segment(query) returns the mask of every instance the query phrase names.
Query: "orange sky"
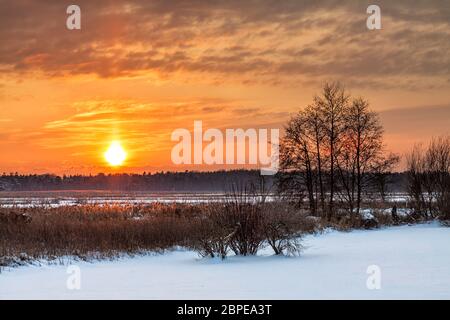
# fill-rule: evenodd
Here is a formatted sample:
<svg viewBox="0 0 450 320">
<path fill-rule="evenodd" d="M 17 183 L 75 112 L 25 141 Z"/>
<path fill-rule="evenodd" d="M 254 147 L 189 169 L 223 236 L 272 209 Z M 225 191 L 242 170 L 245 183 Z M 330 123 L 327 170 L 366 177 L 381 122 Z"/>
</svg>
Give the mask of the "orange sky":
<svg viewBox="0 0 450 320">
<path fill-rule="evenodd" d="M 325 81 L 340 80 L 353 95 L 366 97 L 374 110 L 379 111 L 386 131 L 386 143 L 390 150 L 403 154 L 414 142 L 427 141 L 433 135 L 450 133 L 450 10 L 448 1 L 426 1 L 411 7 L 409 1 L 379 2 L 382 12 L 382 30 L 368 31 L 365 20 L 368 2 L 342 1 L 190 1 L 74 1 L 81 7 L 82 30 L 66 30 L 66 7 L 71 3 L 63 1 L 0 0 L 0 172 L 71 173 L 112 172 L 102 157 L 111 140 L 120 140 L 129 153 L 126 166 L 114 170 L 130 172 L 185 169 L 173 165 L 170 156 L 172 131 L 178 128 L 192 129 L 194 120 L 202 120 L 205 128 L 282 127 L 291 114 L 309 103 Z"/>
</svg>

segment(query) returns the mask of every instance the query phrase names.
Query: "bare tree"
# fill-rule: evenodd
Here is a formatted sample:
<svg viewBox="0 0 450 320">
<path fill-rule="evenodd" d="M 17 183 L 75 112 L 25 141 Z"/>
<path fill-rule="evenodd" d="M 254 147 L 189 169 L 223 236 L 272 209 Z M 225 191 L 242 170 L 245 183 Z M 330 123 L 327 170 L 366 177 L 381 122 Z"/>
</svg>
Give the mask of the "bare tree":
<svg viewBox="0 0 450 320">
<path fill-rule="evenodd" d="M 385 156 L 383 144 L 383 129 L 377 114 L 373 112 L 369 109 L 369 103 L 361 97 L 353 100 L 351 105 L 346 109 L 345 122 L 345 129 L 342 133 L 341 144 L 341 151 L 337 156 L 337 165 L 346 202 L 352 219 L 360 214 L 363 192 L 368 189 L 371 182 L 370 173 L 377 171 L 381 173 L 384 170 L 392 168 L 399 159 L 395 155 Z"/>
<path fill-rule="evenodd" d="M 426 182 L 427 191 L 433 194 L 437 209 L 437 214 L 448 217 L 450 216 L 450 140 L 450 136 L 440 136 L 442 137 L 433 138 L 429 146 L 426 156 L 427 172 L 428 172 Z"/>
<path fill-rule="evenodd" d="M 329 83 L 324 86 L 322 94 L 314 97 L 314 102 L 291 118 L 285 128 L 285 135 L 282 140 L 280 151 L 281 168 L 285 173 L 290 171 L 292 181 L 299 176 L 304 187 L 300 186 L 298 190 L 307 191 L 310 214 L 316 215 L 319 207 L 321 213 L 326 213 L 326 219 L 331 220 L 337 211 L 336 204 L 341 202 L 345 203 L 352 219 L 360 213 L 363 195 L 375 181 L 372 177 L 376 171 L 381 175 L 387 170 L 391 170 L 398 161 L 398 157 L 394 155 L 385 155 L 383 140 L 383 130 L 378 115 L 369 109 L 369 103 L 362 98 L 352 100 L 339 83 Z M 286 180 L 285 175 L 280 175 Z"/>
<path fill-rule="evenodd" d="M 425 166 L 423 154 L 424 154 L 422 145 L 416 144 L 410 152 L 406 155 L 408 172 L 408 191 L 410 199 L 410 203 L 412 207 L 417 214 L 422 214 L 425 208 L 424 187 Z"/>
<path fill-rule="evenodd" d="M 325 137 L 323 126 L 323 121 L 321 120 L 319 111 L 317 107 L 313 105 L 309 105 L 305 111 L 306 119 L 307 126 L 311 132 L 313 138 L 315 150 L 316 170 L 316 200 L 320 197 L 320 203 L 321 213 L 325 213 L 325 193 L 324 184 L 323 169 L 326 163 L 324 163 L 323 150 L 323 144 Z M 318 198 L 318 192 L 320 195 Z"/>
<path fill-rule="evenodd" d="M 433 139 L 426 149 L 420 145 L 416 145 L 411 152 L 407 155 L 408 175 L 408 189 L 412 206 L 416 213 L 426 218 L 433 217 L 438 214 L 441 218 L 448 219 L 450 215 L 450 136 L 442 136 Z"/>
<path fill-rule="evenodd" d="M 369 173 L 369 178 L 374 188 L 379 194 L 383 202 L 385 202 L 387 193 L 388 185 L 391 181 L 392 172 L 394 168 L 400 161 L 399 155 L 391 153 L 386 156 L 377 160 L 374 164 L 370 174 Z"/>
<path fill-rule="evenodd" d="M 337 155 L 340 150 L 340 140 L 342 132 L 345 130 L 345 117 L 346 109 L 348 106 L 349 97 L 345 91 L 344 87 L 338 83 L 325 83 L 322 94 L 323 95 L 314 97 L 314 102 L 318 109 L 322 123 L 322 127 L 324 131 L 324 139 L 326 144 L 327 144 L 329 156 L 329 183 L 330 193 L 327 214 L 328 220 L 331 220 L 334 210 L 334 203 L 336 183 L 335 184 Z"/>
<path fill-rule="evenodd" d="M 309 207 L 313 216 L 316 212 L 316 203 L 314 193 L 313 163 L 314 159 L 314 155 L 312 151 L 311 138 L 308 131 L 307 118 L 306 113 L 302 111 L 290 120 L 285 128 L 285 135 L 281 142 L 280 155 L 280 165 L 283 170 L 292 171 L 296 171 L 302 178 L 303 185 L 305 185 L 307 190 Z"/>
</svg>

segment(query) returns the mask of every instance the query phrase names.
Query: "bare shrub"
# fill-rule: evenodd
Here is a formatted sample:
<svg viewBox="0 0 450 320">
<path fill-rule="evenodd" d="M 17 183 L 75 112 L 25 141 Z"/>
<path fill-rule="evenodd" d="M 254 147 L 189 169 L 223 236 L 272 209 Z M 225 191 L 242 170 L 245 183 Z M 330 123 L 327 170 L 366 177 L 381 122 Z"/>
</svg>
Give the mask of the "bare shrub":
<svg viewBox="0 0 450 320">
<path fill-rule="evenodd" d="M 301 242 L 301 238 L 305 232 L 314 230 L 313 226 L 315 222 L 312 221 L 298 211 L 287 205 L 283 205 L 279 203 L 271 203 L 264 206 L 263 213 L 263 231 L 264 237 L 269 245 L 273 250 L 276 255 L 284 254 L 289 255 L 295 255 L 299 254 L 302 248 Z"/>
<path fill-rule="evenodd" d="M 379 223 L 379 225 L 386 226 L 390 226 L 396 224 L 400 222 L 400 218 L 395 214 L 393 217 L 392 213 L 387 214 L 387 213 L 382 210 L 374 210 L 373 213 L 374 217 L 376 218 Z M 394 217 L 396 217 L 395 219 L 394 221 Z"/>
<path fill-rule="evenodd" d="M 445 221 L 447 221 L 450 225 L 450 192 L 448 192 L 444 195 L 443 195 L 441 200 L 442 202 L 440 205 L 440 220 Z"/>
<path fill-rule="evenodd" d="M 244 256 L 257 254 L 258 250 L 267 245 L 271 247 L 276 255 L 284 254 L 289 255 L 299 254 L 302 248 L 301 243 L 302 234 L 316 232 L 318 228 L 318 219 L 312 220 L 293 206 L 281 202 L 259 203 L 243 202 L 234 198 L 234 200 L 224 205 L 217 204 L 211 205 L 206 215 L 201 218 L 201 223 L 197 226 L 201 229 L 197 233 L 198 237 L 193 243 L 193 247 L 201 256 L 218 257 L 225 259 L 230 249 L 236 255 Z"/>
<path fill-rule="evenodd" d="M 221 259 L 225 259 L 229 252 L 230 248 L 230 240 L 234 235 L 237 229 L 236 227 L 232 225 L 227 217 L 225 209 L 222 204 L 211 204 L 206 207 L 205 213 L 196 218 L 197 222 L 197 230 L 194 239 L 192 239 L 190 247 L 197 251 L 202 257 L 220 257 Z"/>
<path fill-rule="evenodd" d="M 241 192 L 233 193 L 225 204 L 224 209 L 230 223 L 235 229 L 230 239 L 230 249 L 237 255 L 241 255 L 245 256 L 250 255 L 255 255 L 260 248 L 264 240 L 263 233 L 263 221 L 262 204 L 258 203 L 254 203 L 254 199 L 248 195 L 246 189 Z"/>
</svg>

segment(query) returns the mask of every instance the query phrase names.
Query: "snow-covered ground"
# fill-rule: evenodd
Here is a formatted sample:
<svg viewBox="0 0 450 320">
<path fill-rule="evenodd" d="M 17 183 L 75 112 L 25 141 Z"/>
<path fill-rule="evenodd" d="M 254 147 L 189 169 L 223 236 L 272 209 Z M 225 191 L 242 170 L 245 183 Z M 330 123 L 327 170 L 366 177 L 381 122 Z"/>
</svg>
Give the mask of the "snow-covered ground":
<svg viewBox="0 0 450 320">
<path fill-rule="evenodd" d="M 450 229 L 434 224 L 395 227 L 371 231 L 335 232 L 305 238 L 304 243 L 307 247 L 300 257 L 275 257 L 268 253 L 255 257 L 232 257 L 223 262 L 215 259 L 201 259 L 192 251 L 175 251 L 161 255 L 150 255 L 111 261 L 93 262 L 77 262 L 81 272 L 81 290 L 71 290 L 67 289 L 67 266 L 58 265 L 48 266 L 30 266 L 11 269 L 0 273 L 0 299 L 203 299 L 432 299 L 450 299 Z M 381 289 L 369 290 L 366 283 L 368 278 L 367 270 L 370 265 L 379 266 Z"/>
</svg>

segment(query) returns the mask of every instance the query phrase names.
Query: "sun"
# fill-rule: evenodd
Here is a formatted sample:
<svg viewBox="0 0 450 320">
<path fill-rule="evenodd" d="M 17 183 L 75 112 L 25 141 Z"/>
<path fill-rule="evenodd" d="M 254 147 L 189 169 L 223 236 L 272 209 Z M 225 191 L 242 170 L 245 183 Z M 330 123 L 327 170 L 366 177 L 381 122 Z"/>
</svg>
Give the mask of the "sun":
<svg viewBox="0 0 450 320">
<path fill-rule="evenodd" d="M 104 156 L 107 162 L 112 166 L 118 166 L 122 165 L 125 160 L 127 156 L 126 152 L 118 141 L 113 141 L 106 152 L 105 151 Z"/>
</svg>

